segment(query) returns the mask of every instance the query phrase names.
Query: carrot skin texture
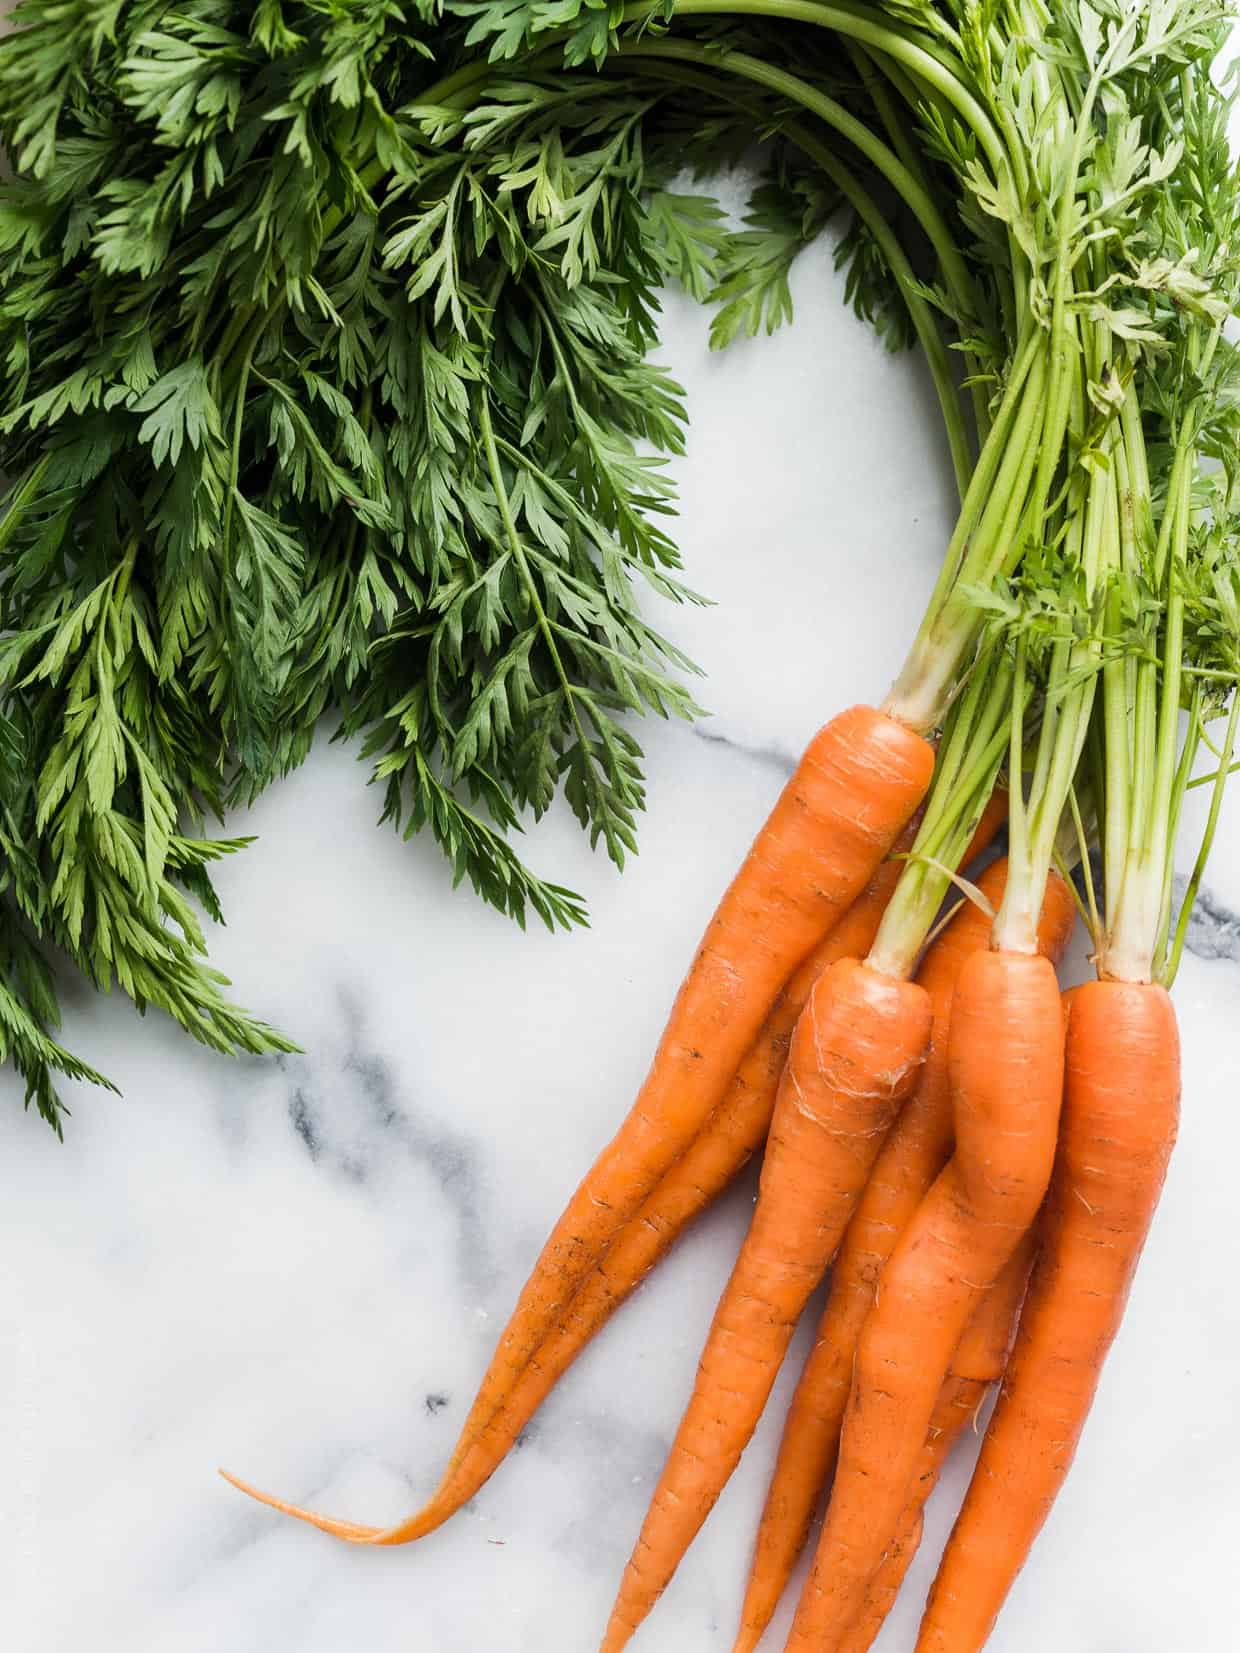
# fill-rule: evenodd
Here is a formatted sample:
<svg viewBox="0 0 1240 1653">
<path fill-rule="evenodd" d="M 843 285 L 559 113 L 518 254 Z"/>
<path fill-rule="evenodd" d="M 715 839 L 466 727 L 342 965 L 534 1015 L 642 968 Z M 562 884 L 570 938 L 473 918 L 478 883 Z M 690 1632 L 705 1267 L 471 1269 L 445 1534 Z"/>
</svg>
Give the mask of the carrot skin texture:
<svg viewBox="0 0 1240 1653">
<path fill-rule="evenodd" d="M 834 1646 L 860 1618 L 867 1589 L 899 1524 L 940 1389 L 968 1321 L 1034 1221 L 1050 1180 L 1063 1082 L 1063 1018 L 1054 966 L 1041 956 L 986 951 L 972 954 L 961 971 L 954 1000 L 948 1054 L 956 1143 L 953 1157 L 934 1183 L 884 1270 L 881 1295 L 862 1329 L 842 1436 L 836 1479 L 814 1564 L 786 1647 L 789 1653 Z"/>
<path fill-rule="evenodd" d="M 861 1619 L 840 1643 L 836 1653 L 867 1653 L 880 1633 L 919 1548 L 924 1531 L 924 1510 L 956 1442 L 976 1417 L 993 1383 L 1003 1376 L 1033 1259 L 1035 1232 L 1031 1231 L 987 1294 L 962 1339 L 936 1404 L 914 1487 L 895 1540 L 870 1585 Z"/>
<path fill-rule="evenodd" d="M 851 959 L 836 964 L 820 977 L 798 1022 L 772 1120 L 757 1203 L 749 1231 L 715 1314 L 689 1402 L 624 1578 L 602 1646 L 604 1653 L 619 1653 L 655 1603 L 721 1492 L 753 1433 L 804 1305 L 830 1262 L 891 1120 L 915 1081 L 929 1037 L 930 1005 L 923 988 L 882 976 Z"/>
<path fill-rule="evenodd" d="M 932 998 L 933 1018 L 930 1046 L 917 1086 L 883 1146 L 840 1249 L 818 1333 L 791 1404 L 760 1525 L 734 1653 L 755 1649 L 776 1608 L 808 1537 L 815 1511 L 834 1464 L 851 1385 L 858 1337 L 872 1305 L 880 1277 L 896 1245 L 951 1153 L 953 1126 L 946 1053 L 955 985 L 966 958 L 987 946 L 991 920 L 978 906 L 966 901 L 930 948 L 916 977 Z M 1056 874 L 1050 875 L 1040 924 L 1039 949 L 1054 962 L 1062 957 L 1076 920 L 1071 890 Z M 1002 858 L 983 871 L 978 886 L 994 907 L 1001 901 L 1008 869 Z"/>
<path fill-rule="evenodd" d="M 917 1645 L 919 1653 L 970 1653 L 983 1647 L 1070 1469 L 1108 1351 L 1116 1335 L 1163 1184 L 1178 1127 L 1180 1090 L 1179 1045 L 1174 1009 L 1162 986 L 1102 980 L 1075 989 L 1068 1024 L 1065 1095 L 1058 1156 L 1043 1225 L 1043 1241 L 1008 1370 L 973 1479 L 932 1588 Z"/>
<path fill-rule="evenodd" d="M 815 735 L 716 910 L 677 997 L 647 1078 L 623 1124 L 576 1190 L 537 1259 L 488 1367 L 449 1464 L 449 1475 L 505 1401 L 537 1347 L 596 1263 L 671 1165 L 685 1152 L 723 1096 L 781 988 L 854 902 L 924 798 L 934 770 L 935 750 L 927 740 L 877 709 L 858 705 L 836 716 Z M 352 1543 L 402 1544 L 429 1531 L 423 1511 L 385 1530 L 338 1521 L 269 1497 L 228 1474 L 230 1482 L 261 1501 Z"/>
</svg>

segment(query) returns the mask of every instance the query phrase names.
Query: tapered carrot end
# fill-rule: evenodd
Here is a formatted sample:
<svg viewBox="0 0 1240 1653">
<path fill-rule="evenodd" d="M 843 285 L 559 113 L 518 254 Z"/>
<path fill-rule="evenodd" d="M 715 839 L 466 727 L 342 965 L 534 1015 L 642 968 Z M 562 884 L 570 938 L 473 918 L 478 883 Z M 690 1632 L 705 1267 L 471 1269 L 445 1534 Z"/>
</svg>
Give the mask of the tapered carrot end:
<svg viewBox="0 0 1240 1653">
<path fill-rule="evenodd" d="M 347 1542 L 368 1544 L 380 1541 L 386 1536 L 383 1529 L 340 1521 L 293 1505 L 261 1491 L 222 1468 L 218 1472 L 227 1482 L 254 1500 Z"/>
<path fill-rule="evenodd" d="M 765 1627 L 755 1627 L 746 1625 L 741 1627 L 733 1648 L 733 1653 L 754 1653 L 761 1641 Z"/>
<path fill-rule="evenodd" d="M 465 1501 L 464 1496 L 452 1496 L 444 1489 L 437 1493 L 423 1509 L 394 1526 L 383 1528 L 343 1521 L 295 1506 L 262 1492 L 221 1468 L 220 1475 L 233 1486 L 255 1500 L 346 1542 L 378 1546 L 399 1546 L 424 1537 L 444 1523 Z"/>
</svg>

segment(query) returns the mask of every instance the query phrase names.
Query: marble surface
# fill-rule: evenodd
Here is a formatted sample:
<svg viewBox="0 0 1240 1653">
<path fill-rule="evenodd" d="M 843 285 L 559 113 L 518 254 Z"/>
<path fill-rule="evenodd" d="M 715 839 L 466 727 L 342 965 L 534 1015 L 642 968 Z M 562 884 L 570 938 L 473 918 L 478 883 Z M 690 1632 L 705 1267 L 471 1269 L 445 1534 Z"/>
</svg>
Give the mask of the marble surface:
<svg viewBox="0 0 1240 1653">
<path fill-rule="evenodd" d="M 825 246 L 797 266 L 797 324 L 781 336 L 710 357 L 702 315 L 670 298 L 664 355 L 688 386 L 694 420 L 679 529 L 691 576 L 719 605 L 670 626 L 710 672 L 704 696 L 716 715 L 697 729 L 647 726 L 651 803 L 639 858 L 620 881 L 560 814 L 530 837 L 529 854 L 590 896 L 594 927 L 573 937 L 524 936 L 450 887 L 436 852 L 374 829 L 377 800 L 349 753 L 329 747 L 235 827 L 260 841 L 220 875 L 229 921 L 215 953 L 244 1000 L 303 1039 L 307 1055 L 279 1063 L 226 1063 L 118 1003 L 73 1002 L 70 1037 L 123 1085 L 124 1099 L 79 1093 L 63 1147 L 17 1106 L 10 1077 L 0 1079 L 0 1256 L 0 1558 L 3 1642 L 25 1653 L 590 1653 L 689 1387 L 701 1340 L 753 1199 L 748 1181 L 705 1220 L 560 1386 L 504 1469 L 457 1520 L 418 1547 L 391 1552 L 353 1551 L 251 1505 L 213 1475 L 218 1462 L 316 1507 L 364 1520 L 397 1518 L 429 1491 L 517 1288 L 554 1214 L 632 1096 L 703 921 L 816 720 L 850 700 L 882 693 L 928 590 L 953 503 L 928 389 L 913 359 L 891 359 L 844 309 Z M 1240 1298 L 1233 1279 L 1240 1072 L 1240 801 L 1225 825 L 1177 991 L 1187 1050 L 1184 1135 L 1142 1274 L 1072 1481 L 992 1645 L 997 1653 L 1228 1653 L 1240 1643 Z M 660 1607 L 634 1644 L 635 1653 L 698 1653 L 730 1647 L 750 1541 L 799 1344 L 757 1439 Z M 969 1468 L 963 1454 L 930 1514 L 930 1540 L 880 1649 L 907 1649 L 937 1548 Z"/>
</svg>

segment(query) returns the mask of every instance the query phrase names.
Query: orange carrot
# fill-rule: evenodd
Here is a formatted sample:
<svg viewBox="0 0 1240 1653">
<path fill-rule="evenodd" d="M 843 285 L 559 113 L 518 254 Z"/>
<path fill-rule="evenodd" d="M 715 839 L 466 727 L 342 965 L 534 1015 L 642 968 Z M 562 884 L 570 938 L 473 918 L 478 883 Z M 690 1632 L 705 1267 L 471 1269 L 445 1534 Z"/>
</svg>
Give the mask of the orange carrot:
<svg viewBox="0 0 1240 1653">
<path fill-rule="evenodd" d="M 1058 1155 L 1043 1227 L 1043 1242 L 1009 1367 L 968 1494 L 940 1565 L 917 1644 L 922 1653 L 973 1653 L 982 1647 L 1068 1473 L 1107 1353 L 1119 1327 L 1135 1271 L 1161 1191 L 1179 1123 L 1179 1048 L 1174 1009 L 1162 986 L 1104 980 L 1089 983 L 1075 991 L 1068 1024 L 1065 1096 Z"/>
<path fill-rule="evenodd" d="M 861 897 L 792 977 L 739 1068 L 726 1096 L 692 1145 L 667 1173 L 613 1243 L 531 1359 L 503 1407 L 450 1468 L 432 1501 L 441 1521 L 479 1490 L 522 1428 L 586 1344 L 645 1279 L 683 1231 L 723 1191 L 765 1141 L 793 1029 L 816 980 L 832 962 L 866 953 L 901 870 L 900 862 L 884 862 Z"/>
<path fill-rule="evenodd" d="M 449 1465 L 450 1474 L 505 1401 L 533 1355 L 589 1273 L 668 1169 L 686 1151 L 724 1095 L 785 982 L 854 902 L 919 805 L 930 783 L 935 751 L 927 740 L 879 710 L 858 706 L 837 716 L 814 737 L 715 913 L 675 1003 L 647 1079 L 627 1117 L 574 1194 L 544 1247 L 499 1342 Z M 229 1475 L 233 1484 L 271 1506 L 353 1542 L 397 1545 L 427 1531 L 422 1512 L 386 1530 L 337 1521 L 267 1496 Z"/>
<path fill-rule="evenodd" d="M 726 1095 L 686 1154 L 669 1170 L 578 1291 L 565 1314 L 534 1354 L 507 1402 L 451 1468 L 424 1513 L 438 1525 L 479 1490 L 547 1394 L 585 1346 L 649 1274 L 688 1225 L 717 1198 L 766 1140 L 777 1089 L 795 1023 L 819 975 L 835 961 L 867 954 L 903 864 L 891 859 L 880 866 L 862 895 L 798 969 L 778 997 L 754 1045 L 749 1049 Z M 990 844 L 1006 817 L 1006 795 L 998 791 L 989 801 L 960 864 L 965 867 Z M 897 847 L 908 849 L 914 833 L 907 828 Z"/>
<path fill-rule="evenodd" d="M 835 964 L 819 979 L 798 1022 L 772 1120 L 758 1198 L 750 1229 L 716 1312 L 691 1397 L 622 1584 L 603 1644 L 603 1653 L 618 1653 L 650 1611 L 725 1485 L 752 1434 L 805 1303 L 828 1266 L 898 1105 L 914 1085 L 929 1038 L 930 1002 L 924 990 L 849 959 Z"/>
<path fill-rule="evenodd" d="M 947 1069 L 948 1032 L 954 987 L 966 957 L 987 945 L 991 918 L 973 902 L 965 902 L 928 951 L 917 978 L 930 995 L 934 1022 L 927 1059 L 915 1091 L 884 1144 L 839 1252 L 818 1336 L 793 1397 L 759 1530 L 734 1653 L 747 1653 L 758 1645 L 809 1535 L 814 1513 L 832 1470 L 851 1384 L 858 1336 L 873 1303 L 881 1271 L 952 1150 L 952 1111 Z M 1075 908 L 1069 887 L 1055 874 L 1047 882 L 1038 947 L 1052 961 L 1061 957 L 1075 922 Z M 978 887 L 996 907 L 1003 896 L 1007 862 L 1000 859 L 982 873 Z"/>
<path fill-rule="evenodd" d="M 1053 964 L 1032 952 L 974 952 L 961 971 L 953 1004 L 948 1054 L 956 1149 L 897 1246 L 883 1275 L 882 1291 L 862 1330 L 842 1436 L 837 1475 L 815 1562 L 794 1622 L 788 1653 L 834 1646 L 860 1618 L 867 1589 L 895 1532 L 910 1492 L 937 1397 L 967 1322 L 1034 1220 L 1050 1180 L 1063 1082 L 1063 1018 Z"/>
<path fill-rule="evenodd" d="M 864 892 L 801 966 L 778 997 L 758 1037 L 743 1060 L 725 1098 L 686 1153 L 673 1165 L 587 1278 L 529 1362 L 499 1412 L 454 1455 L 437 1489 L 416 1517 L 406 1524 L 406 1537 L 412 1541 L 437 1529 L 485 1484 L 534 1412 L 580 1351 L 644 1279 L 680 1233 L 721 1191 L 765 1141 L 794 1026 L 817 979 L 831 963 L 868 952 L 903 863 L 889 859 L 880 866 Z M 365 1536 L 372 1530 L 351 1522 L 322 1523 L 336 1537 Z M 988 836 L 997 829 L 1001 817 L 990 811 L 984 821 Z M 232 1484 L 252 1490 L 229 1475 Z"/>
<path fill-rule="evenodd" d="M 503 1407 L 454 1459 L 421 1515 L 418 1537 L 442 1524 L 483 1486 L 545 1397 L 587 1344 L 650 1273 L 684 1230 L 718 1197 L 766 1140 L 777 1089 L 795 1024 L 818 976 L 838 960 L 867 954 L 904 863 L 894 859 L 883 862 L 860 897 L 796 971 L 780 994 L 723 1099 L 686 1153 L 672 1166 L 609 1248 L 529 1362 Z M 960 865 L 965 868 L 990 844 L 1006 817 L 1006 795 L 999 791 L 989 800 Z M 911 825 L 898 840 L 897 849 L 910 848 L 914 833 Z"/>
<path fill-rule="evenodd" d="M 925 1508 L 954 1445 L 969 1424 L 974 1422 L 992 1384 L 1003 1376 L 1034 1253 L 1035 1231 L 1031 1230 L 986 1296 L 962 1338 L 935 1407 L 911 1497 L 905 1511 L 897 1537 L 871 1583 L 860 1622 L 842 1639 L 836 1653 L 868 1653 L 884 1624 L 919 1547 L 923 1533 Z"/>
</svg>

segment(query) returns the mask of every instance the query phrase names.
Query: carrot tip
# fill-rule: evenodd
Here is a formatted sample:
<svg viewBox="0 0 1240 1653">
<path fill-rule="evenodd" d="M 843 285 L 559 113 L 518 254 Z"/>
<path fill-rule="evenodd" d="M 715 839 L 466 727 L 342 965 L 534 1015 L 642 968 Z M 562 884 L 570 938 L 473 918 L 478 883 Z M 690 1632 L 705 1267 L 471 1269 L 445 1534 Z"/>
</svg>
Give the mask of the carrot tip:
<svg viewBox="0 0 1240 1653">
<path fill-rule="evenodd" d="M 366 1544 L 372 1543 L 382 1537 L 383 1529 L 337 1520 L 288 1503 L 260 1490 L 221 1467 L 218 1472 L 229 1484 L 256 1501 L 279 1512 L 311 1525 L 324 1532 L 348 1542 Z"/>
</svg>

